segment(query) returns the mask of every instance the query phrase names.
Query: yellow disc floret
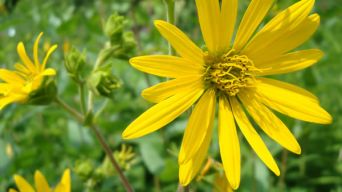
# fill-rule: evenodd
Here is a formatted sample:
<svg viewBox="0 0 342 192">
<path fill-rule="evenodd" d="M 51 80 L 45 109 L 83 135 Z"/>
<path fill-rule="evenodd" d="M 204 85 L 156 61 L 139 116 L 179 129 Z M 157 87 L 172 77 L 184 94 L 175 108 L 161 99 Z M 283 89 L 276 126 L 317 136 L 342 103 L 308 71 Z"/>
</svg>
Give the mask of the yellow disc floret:
<svg viewBox="0 0 342 192">
<path fill-rule="evenodd" d="M 253 73 L 256 69 L 253 63 L 247 56 L 235 54 L 233 49 L 228 52 L 219 56 L 213 56 L 207 53 L 205 55 L 204 60 L 205 58 L 206 69 L 204 77 L 205 82 L 207 86 L 213 87 L 218 90 L 230 96 L 234 96 L 238 93 L 241 88 L 247 87 L 252 85 L 255 79 Z"/>
</svg>

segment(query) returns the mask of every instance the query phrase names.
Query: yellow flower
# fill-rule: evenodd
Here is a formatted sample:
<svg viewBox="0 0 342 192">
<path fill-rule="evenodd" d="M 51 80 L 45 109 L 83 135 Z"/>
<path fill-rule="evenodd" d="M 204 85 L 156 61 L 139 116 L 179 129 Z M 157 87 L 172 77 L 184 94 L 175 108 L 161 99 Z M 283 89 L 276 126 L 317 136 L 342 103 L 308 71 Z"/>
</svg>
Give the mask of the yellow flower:
<svg viewBox="0 0 342 192">
<path fill-rule="evenodd" d="M 19 190 L 19 192 L 69 192 L 71 191 L 70 170 L 66 169 L 59 184 L 54 188 L 50 188 L 50 187 L 44 176 L 40 171 L 36 171 L 35 174 L 34 178 L 35 182 L 35 186 L 36 190 L 22 177 L 20 175 L 16 175 L 15 174 L 14 179 Z M 18 191 L 14 189 L 10 189 L 9 192 L 18 192 Z"/>
<path fill-rule="evenodd" d="M 34 60 L 32 61 L 27 54 L 23 43 L 21 41 L 17 46 L 17 51 L 22 63 L 15 64 L 15 69 L 17 70 L 12 71 L 5 69 L 0 69 L 0 79 L 4 82 L 0 82 L 0 110 L 6 106 L 11 103 L 24 103 L 28 100 L 31 93 L 39 88 L 42 83 L 44 76 L 53 76 L 57 73 L 54 69 L 50 68 L 46 68 L 47 61 L 52 52 L 57 48 L 57 45 L 53 45 L 48 51 L 42 63 L 40 63 L 38 55 L 38 49 L 39 41 L 43 33 L 40 33 L 36 40 L 34 44 L 33 51 Z"/>
<path fill-rule="evenodd" d="M 289 52 L 303 43 L 314 33 L 319 25 L 320 18 L 318 14 L 310 14 L 315 0 L 301 0 L 278 14 L 259 30 L 255 33 L 274 1 L 270 0 L 252 0 L 245 13 L 237 30 L 233 43 L 231 43 L 237 12 L 237 0 L 223 0 L 220 6 L 218 0 L 196 0 L 200 26 L 207 50 L 201 50 L 180 30 L 175 26 L 163 21 L 155 21 L 155 25 L 163 37 L 169 41 L 180 57 L 163 55 L 135 57 L 130 60 L 132 66 L 144 72 L 159 76 L 173 78 L 172 80 L 158 84 L 143 91 L 142 96 L 149 101 L 157 103 L 132 122 L 123 133 L 123 138 L 128 139 L 138 138 L 157 130 L 168 124 L 196 103 L 185 131 L 179 155 L 179 162 L 180 166 L 179 177 L 181 185 L 188 185 L 200 168 L 207 154 L 212 135 L 214 117 L 216 109 L 216 103 L 218 99 L 218 132 L 221 158 L 227 178 L 233 189 L 237 189 L 240 183 L 240 146 L 236 128 L 236 123 L 245 138 L 259 157 L 276 175 L 280 174 L 279 168 L 265 144 L 246 116 L 246 111 L 266 134 L 285 148 L 297 154 L 301 154 L 301 149 L 298 143 L 287 127 L 271 110 L 274 110 L 297 119 L 314 123 L 327 124 L 332 123 L 332 118 L 320 105 L 317 97 L 305 90 L 294 85 L 260 76 L 293 72 L 310 66 L 318 61 L 324 53 L 317 49 L 312 49 Z"/>
</svg>

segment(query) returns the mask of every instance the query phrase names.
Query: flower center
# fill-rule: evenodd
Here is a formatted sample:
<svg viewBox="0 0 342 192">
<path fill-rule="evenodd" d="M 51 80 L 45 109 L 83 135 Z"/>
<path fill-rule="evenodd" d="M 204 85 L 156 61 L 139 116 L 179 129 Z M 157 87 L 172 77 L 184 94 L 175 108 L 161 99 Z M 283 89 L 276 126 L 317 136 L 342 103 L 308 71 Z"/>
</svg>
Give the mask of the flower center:
<svg viewBox="0 0 342 192">
<path fill-rule="evenodd" d="M 220 56 L 213 56 L 206 53 L 205 58 L 204 56 L 205 62 L 205 66 L 206 70 L 205 72 L 204 79 L 207 85 L 216 89 L 230 96 L 234 96 L 238 93 L 241 88 L 247 87 L 252 85 L 255 80 L 254 76 L 254 72 L 258 69 L 254 67 L 254 64 L 247 56 L 243 55 L 237 55 L 233 49 L 228 52 Z"/>
</svg>

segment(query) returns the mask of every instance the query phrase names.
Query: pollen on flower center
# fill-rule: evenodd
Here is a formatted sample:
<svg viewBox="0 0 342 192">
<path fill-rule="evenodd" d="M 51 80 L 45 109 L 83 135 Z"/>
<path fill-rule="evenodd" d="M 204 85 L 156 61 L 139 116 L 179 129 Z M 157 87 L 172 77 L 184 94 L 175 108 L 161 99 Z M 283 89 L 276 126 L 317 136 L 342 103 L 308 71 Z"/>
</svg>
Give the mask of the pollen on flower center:
<svg viewBox="0 0 342 192">
<path fill-rule="evenodd" d="M 252 85 L 255 79 L 253 72 L 257 70 L 254 66 L 253 62 L 245 55 L 241 55 L 235 54 L 235 51 L 233 49 L 228 52 L 219 56 L 213 56 L 207 53 L 206 53 L 204 57 L 205 63 L 205 67 L 206 69 L 204 77 L 205 82 L 208 86 L 213 87 L 218 90 L 230 96 L 234 96 L 238 93 L 241 88 L 247 87 Z"/>
</svg>

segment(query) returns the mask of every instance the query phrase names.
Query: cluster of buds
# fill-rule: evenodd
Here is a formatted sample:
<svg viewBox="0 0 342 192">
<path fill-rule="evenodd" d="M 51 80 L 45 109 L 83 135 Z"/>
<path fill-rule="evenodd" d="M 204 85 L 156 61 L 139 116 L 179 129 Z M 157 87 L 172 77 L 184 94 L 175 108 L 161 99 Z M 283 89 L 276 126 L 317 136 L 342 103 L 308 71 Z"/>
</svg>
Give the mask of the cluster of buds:
<svg viewBox="0 0 342 192">
<path fill-rule="evenodd" d="M 125 29 L 128 24 L 127 20 L 124 17 L 117 14 L 112 14 L 108 19 L 106 23 L 104 31 L 107 36 L 108 36 L 110 41 L 105 49 L 108 49 L 113 57 L 119 58 L 126 59 L 130 57 L 130 53 L 134 50 L 136 46 L 136 42 L 133 35 L 132 31 L 125 31 Z"/>
<path fill-rule="evenodd" d="M 96 62 L 95 67 L 90 73 L 89 75 L 85 75 L 87 71 L 85 68 L 87 65 L 86 54 L 84 51 L 82 52 L 74 48 L 65 56 L 65 67 L 70 77 L 75 81 L 79 83 L 85 83 L 88 87 L 95 95 L 107 97 L 111 99 L 114 95 L 115 90 L 121 86 L 121 82 L 112 72 L 112 62 L 108 61 L 113 58 L 120 59 L 126 59 L 130 57 L 130 53 L 132 53 L 136 45 L 135 40 L 131 31 L 126 31 L 127 21 L 124 17 L 114 14 L 109 17 L 107 21 L 104 29 L 104 33 L 108 36 L 109 40 L 104 47 L 100 52 Z"/>
<path fill-rule="evenodd" d="M 107 178 L 116 175 L 117 173 L 112 166 L 108 157 L 105 157 L 105 158 L 102 163 L 98 166 L 96 166 L 94 161 L 89 159 L 84 159 L 77 161 L 74 168 L 74 172 L 83 180 L 87 187 L 88 188 L 93 188 L 97 185 L 105 178 Z M 137 159 L 132 147 L 124 144 L 122 144 L 121 149 L 114 151 L 113 155 L 116 160 L 121 168 L 126 171 L 130 170 L 130 169 L 133 165 L 137 163 Z"/>
<path fill-rule="evenodd" d="M 69 76 L 74 80 L 78 82 L 84 81 L 83 80 L 82 75 L 82 72 L 86 64 L 86 55 L 85 51 L 81 52 L 75 48 L 72 48 L 71 51 L 68 52 L 65 57 L 65 67 L 67 71 Z"/>
<path fill-rule="evenodd" d="M 116 76 L 112 74 L 112 69 L 111 65 L 106 65 L 101 67 L 92 73 L 88 79 L 87 83 L 92 92 L 96 95 L 100 95 L 106 97 L 112 98 L 114 95 L 115 90 L 119 88 L 121 86 L 121 82 L 120 81 Z"/>
<path fill-rule="evenodd" d="M 121 168 L 126 171 L 130 170 L 133 165 L 137 163 L 137 161 L 135 153 L 133 152 L 133 148 L 122 143 L 121 148 L 122 149 L 114 151 L 113 155 L 116 160 Z M 116 174 L 116 172 L 110 162 L 109 158 L 107 157 L 106 157 L 103 162 L 101 166 L 96 170 L 97 172 L 107 176 L 112 176 Z"/>
</svg>

